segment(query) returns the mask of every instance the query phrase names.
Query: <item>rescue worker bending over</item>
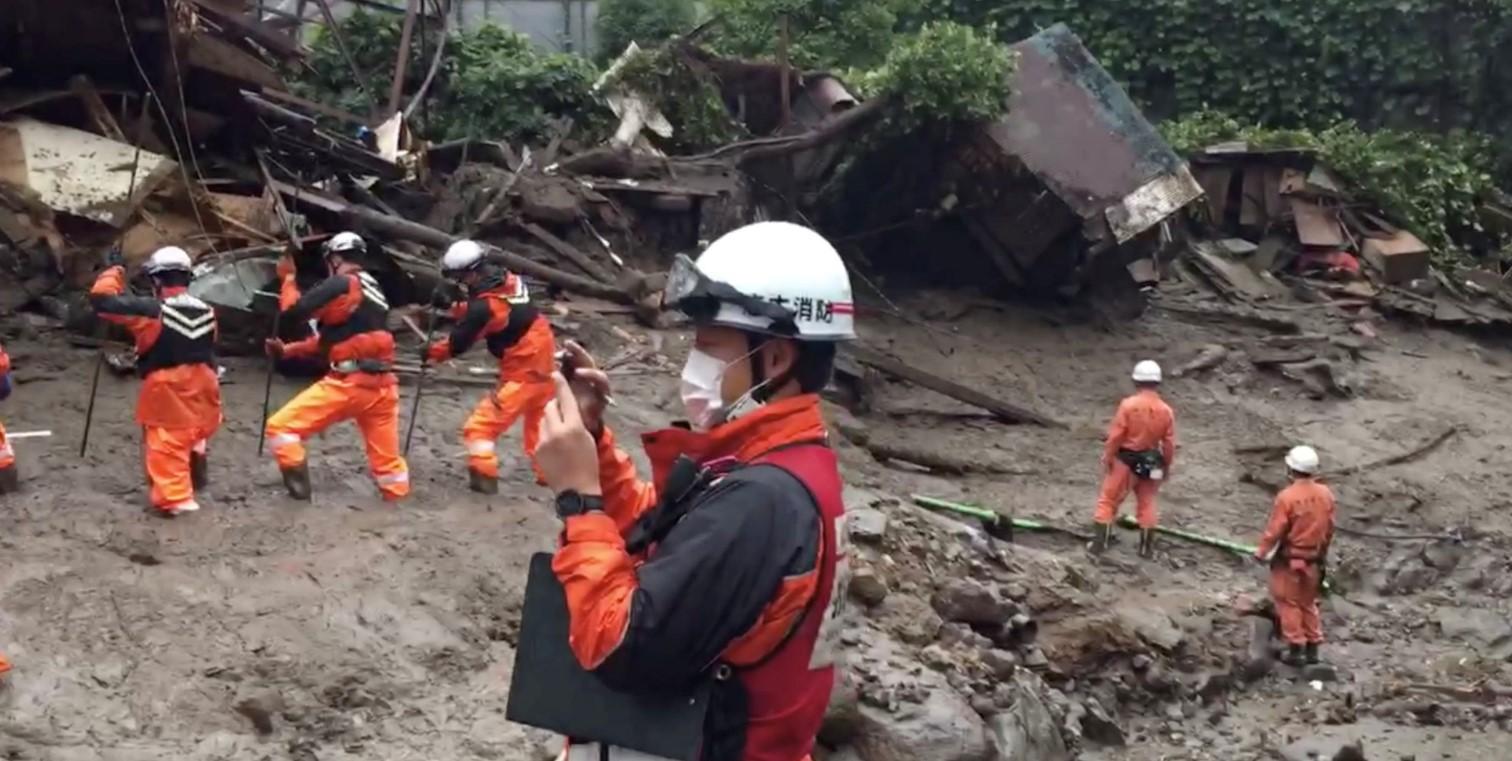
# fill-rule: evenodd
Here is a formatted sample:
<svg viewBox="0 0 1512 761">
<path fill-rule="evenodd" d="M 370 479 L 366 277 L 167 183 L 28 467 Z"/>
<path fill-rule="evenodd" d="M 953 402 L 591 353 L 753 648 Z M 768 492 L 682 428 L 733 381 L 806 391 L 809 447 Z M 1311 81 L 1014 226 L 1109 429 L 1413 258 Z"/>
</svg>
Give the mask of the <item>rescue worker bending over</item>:
<svg viewBox="0 0 1512 761">
<path fill-rule="evenodd" d="M 544 408 L 555 395 L 551 377 L 555 364 L 555 339 L 548 319 L 531 304 L 524 280 L 485 259 L 484 249 L 475 241 L 463 240 L 451 245 L 442 260 L 443 275 L 464 287 L 468 301 L 454 306 L 455 328 L 449 336 L 431 344 L 426 355 L 429 362 L 442 362 L 467 352 L 481 335 L 488 351 L 499 360 L 499 380 L 497 390 L 480 400 L 462 428 L 462 438 L 467 451 L 470 489 L 485 494 L 498 493 L 499 462 L 495 442 L 520 416 L 524 417 L 523 446 L 540 483 L 546 483 L 534 461 Z"/>
<path fill-rule="evenodd" d="M 609 382 L 573 344 L 574 385 L 557 375 L 557 397 L 547 408 L 538 460 L 554 492 L 565 529 L 552 567 L 564 587 L 571 628 L 570 646 L 581 664 L 621 691 L 677 689 L 714 679 L 713 695 L 702 728 L 702 757 L 711 761 L 799 761 L 808 757 L 832 689 L 846 576 L 841 482 L 816 395 L 830 378 L 837 342 L 854 338 L 851 289 L 845 266 L 832 246 L 812 230 L 786 223 L 764 222 L 738 229 L 717 240 L 695 263 L 679 255 L 667 285 L 667 301 L 692 317 L 698 329 L 681 377 L 681 394 L 690 425 L 651 432 L 642 439 L 653 469 L 653 482 L 638 481 L 631 461 L 597 419 Z M 567 759 L 625 758 L 621 750 L 602 748 L 590 738 L 576 738 Z M 596 393 L 581 400 L 573 394 L 579 378 L 589 379 Z"/>
<path fill-rule="evenodd" d="M 1270 562 L 1270 588 L 1284 638 L 1288 644 L 1288 652 L 1283 658 L 1284 662 L 1296 666 L 1319 663 L 1318 649 L 1323 639 L 1318 602 L 1326 571 L 1326 557 L 1334 533 L 1336 502 L 1331 490 L 1316 479 L 1320 464 L 1316 451 L 1309 446 L 1296 446 L 1284 457 L 1292 483 L 1277 495 L 1271 516 L 1256 551 L 1256 559 Z"/>
<path fill-rule="evenodd" d="M 15 464 L 14 450 L 7 439 L 4 427 L 0 424 L 0 494 L 10 493 L 19 489 L 19 479 Z M 0 345 L 0 401 L 8 398 L 12 391 L 11 366 L 10 357 Z M 5 669 L 0 668 L 0 674 Z"/>
<path fill-rule="evenodd" d="M 396 342 L 386 328 L 388 303 L 377 281 L 361 268 L 366 246 L 358 235 L 343 231 L 326 244 L 325 255 L 331 276 L 300 296 L 294 306 L 282 313 L 282 321 L 303 321 L 313 316 L 317 321 L 317 335 L 291 344 L 270 338 L 265 346 L 273 358 L 313 356 L 324 350 L 330 366 L 329 373 L 295 397 L 268 419 L 265 432 L 291 498 L 309 500 L 311 487 L 304 440 L 337 422 L 354 419 L 362 436 L 374 480 L 386 501 L 400 500 L 411 492 L 406 462 L 400 454 L 398 424 L 398 382 L 392 371 Z"/>
<path fill-rule="evenodd" d="M 208 474 L 208 442 L 222 420 L 221 396 L 213 357 L 217 326 L 212 308 L 186 291 L 193 277 L 191 257 L 179 247 L 163 247 L 151 255 L 143 267 L 153 284 L 154 297 L 127 296 L 125 268 L 111 265 L 99 275 L 90 292 L 93 309 L 101 318 L 124 326 L 134 335 L 137 373 L 143 378 L 135 419 L 143 428 L 146 465 L 152 505 L 165 517 L 199 510 L 194 491 L 205 487 Z"/>
<path fill-rule="evenodd" d="M 1136 364 L 1131 376 L 1137 389 L 1135 393 L 1121 401 L 1110 424 L 1100 462 L 1104 475 L 1095 510 L 1094 537 L 1091 548 L 1094 553 L 1105 552 L 1111 539 L 1113 524 L 1120 506 L 1132 489 L 1136 499 L 1136 516 L 1139 527 L 1139 556 L 1147 558 L 1153 557 L 1157 516 L 1156 495 L 1162 481 L 1169 478 L 1176 448 L 1174 412 L 1157 392 L 1163 376 L 1160 366 L 1155 361 L 1145 360 Z"/>
</svg>

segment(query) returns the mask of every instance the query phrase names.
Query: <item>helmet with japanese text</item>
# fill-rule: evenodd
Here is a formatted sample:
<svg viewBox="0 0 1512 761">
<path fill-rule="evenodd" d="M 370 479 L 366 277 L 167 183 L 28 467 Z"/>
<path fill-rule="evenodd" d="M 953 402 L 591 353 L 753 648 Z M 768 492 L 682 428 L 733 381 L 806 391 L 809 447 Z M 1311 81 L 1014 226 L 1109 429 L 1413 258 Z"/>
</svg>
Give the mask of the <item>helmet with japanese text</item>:
<svg viewBox="0 0 1512 761">
<path fill-rule="evenodd" d="M 184 249 L 174 246 L 167 246 L 158 249 L 149 257 L 143 266 L 143 270 L 147 275 L 152 276 L 173 272 L 192 273 L 193 266 L 191 258 Z"/>
<path fill-rule="evenodd" d="M 665 291 L 666 303 L 688 314 L 697 323 L 718 325 L 805 341 L 835 342 L 854 339 L 854 305 L 848 272 L 838 252 L 825 238 L 811 229 L 787 222 L 759 222 L 733 230 L 714 241 L 695 261 L 679 254 L 669 274 Z"/>
</svg>

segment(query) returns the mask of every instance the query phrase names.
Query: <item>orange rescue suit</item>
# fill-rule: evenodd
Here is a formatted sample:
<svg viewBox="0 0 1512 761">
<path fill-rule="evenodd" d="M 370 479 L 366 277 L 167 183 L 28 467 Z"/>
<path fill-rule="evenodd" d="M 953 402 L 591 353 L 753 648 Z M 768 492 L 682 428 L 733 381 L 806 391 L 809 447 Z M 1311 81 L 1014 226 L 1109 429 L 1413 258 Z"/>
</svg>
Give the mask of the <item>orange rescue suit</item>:
<svg viewBox="0 0 1512 761">
<path fill-rule="evenodd" d="M 1109 426 L 1102 457 L 1106 470 L 1097 502 L 1094 520 L 1099 524 L 1110 524 L 1114 521 L 1118 508 L 1131 490 L 1136 494 L 1136 518 L 1141 529 L 1153 529 L 1157 524 L 1156 496 L 1161 480 L 1136 478 L 1130 467 L 1120 459 L 1119 452 L 1140 452 L 1158 449 L 1164 461 L 1164 469 L 1168 475 L 1176 451 L 1174 411 L 1154 389 L 1142 389 L 1121 401 Z"/>
<path fill-rule="evenodd" d="M 385 499 L 398 500 L 411 492 L 407 465 L 400 452 L 398 428 L 398 386 L 392 368 L 395 352 L 394 336 L 385 329 L 388 303 L 376 280 L 354 264 L 344 264 L 338 273 L 301 295 L 291 309 L 285 311 L 282 319 L 303 320 L 312 316 L 319 322 L 317 336 L 284 345 L 284 357 L 314 356 L 325 350 L 332 371 L 296 396 L 267 420 L 266 433 L 281 470 L 302 466 L 306 460 L 305 439 L 342 420 L 354 419 L 362 436 L 373 477 Z M 286 292 L 293 277 L 285 277 Z"/>
<path fill-rule="evenodd" d="M 0 423 L 0 470 L 14 465 L 15 460 L 13 448 L 7 440 L 4 427 Z M 0 346 L 0 376 L 8 374 L 11 370 L 11 361 L 3 346 Z"/>
<path fill-rule="evenodd" d="M 1328 487 L 1312 478 L 1299 478 L 1277 495 L 1269 522 L 1257 549 L 1257 555 L 1263 558 L 1271 555 L 1270 585 L 1285 640 L 1293 645 L 1320 644 L 1323 639 L 1318 603 L 1323 576 L 1323 563 L 1334 533 L 1336 504 L 1335 497 Z"/>
<path fill-rule="evenodd" d="M 506 274 L 480 289 L 465 303 L 452 310 L 458 324 L 450 335 L 431 344 L 426 355 L 431 362 L 441 362 L 464 353 L 481 337 L 490 353 L 498 359 L 498 385 L 494 392 L 480 400 L 461 429 L 471 471 L 495 480 L 500 473 L 495 441 L 523 415 L 524 419 L 523 447 L 540 481 L 545 482 L 534 462 L 545 407 L 555 395 L 551 375 L 555 368 L 555 340 L 549 321 L 531 304 L 523 281 L 513 274 Z"/>
<path fill-rule="evenodd" d="M 144 375 L 136 410 L 136 421 L 143 427 L 146 466 L 151 484 L 151 503 L 167 512 L 196 509 L 190 470 L 190 452 L 205 454 L 209 440 L 222 420 L 221 395 L 212 355 L 217 330 L 212 307 L 189 295 L 184 287 L 160 288 L 159 298 L 126 296 L 125 269 L 117 265 L 101 273 L 90 291 L 92 305 L 100 318 L 125 326 L 134 337 L 139 373 Z"/>
</svg>

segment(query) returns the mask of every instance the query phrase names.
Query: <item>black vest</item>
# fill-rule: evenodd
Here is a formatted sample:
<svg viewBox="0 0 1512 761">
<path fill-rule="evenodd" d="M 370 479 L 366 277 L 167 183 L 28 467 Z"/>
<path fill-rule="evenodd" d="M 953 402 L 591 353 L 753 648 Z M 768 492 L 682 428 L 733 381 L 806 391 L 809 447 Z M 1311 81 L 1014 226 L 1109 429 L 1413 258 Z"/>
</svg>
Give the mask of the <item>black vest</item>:
<svg viewBox="0 0 1512 761">
<path fill-rule="evenodd" d="M 216 320 L 213 310 L 202 301 L 185 293 L 170 297 L 160 303 L 158 316 L 161 326 L 158 338 L 148 350 L 139 355 L 137 362 L 137 373 L 143 377 L 156 370 L 191 364 L 213 365 Z"/>
<path fill-rule="evenodd" d="M 368 272 L 360 271 L 349 277 L 355 277 L 361 286 L 362 300 L 349 318 L 340 324 L 329 325 L 322 322 L 320 328 L 321 343 L 326 346 L 331 346 L 365 333 L 386 330 L 389 307 L 387 300 L 377 281 Z"/>
<path fill-rule="evenodd" d="M 539 310 L 530 303 L 511 303 L 508 322 L 502 329 L 486 336 L 486 347 L 493 356 L 500 358 L 517 343 L 539 316 Z"/>
</svg>

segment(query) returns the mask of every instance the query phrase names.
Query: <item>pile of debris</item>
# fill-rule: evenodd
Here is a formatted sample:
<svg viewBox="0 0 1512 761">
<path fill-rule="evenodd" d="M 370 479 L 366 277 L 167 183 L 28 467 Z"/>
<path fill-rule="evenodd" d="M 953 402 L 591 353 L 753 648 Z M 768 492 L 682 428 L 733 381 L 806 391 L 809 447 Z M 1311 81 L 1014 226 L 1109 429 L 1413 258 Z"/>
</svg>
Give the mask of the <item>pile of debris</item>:
<svg viewBox="0 0 1512 761">
<path fill-rule="evenodd" d="M 1512 327 L 1512 293 L 1496 273 L 1461 267 L 1447 272 L 1434 265 L 1432 247 L 1354 193 L 1347 182 L 1308 149 L 1261 149 L 1239 141 L 1210 146 L 1192 157 L 1193 173 L 1205 191 L 1208 229 L 1188 241 L 1187 249 L 1174 268 L 1184 279 L 1199 284 L 1230 303 L 1255 304 L 1294 296 L 1313 303 L 1327 303 L 1368 320 L 1370 310 L 1414 316 L 1444 325 Z"/>
</svg>

